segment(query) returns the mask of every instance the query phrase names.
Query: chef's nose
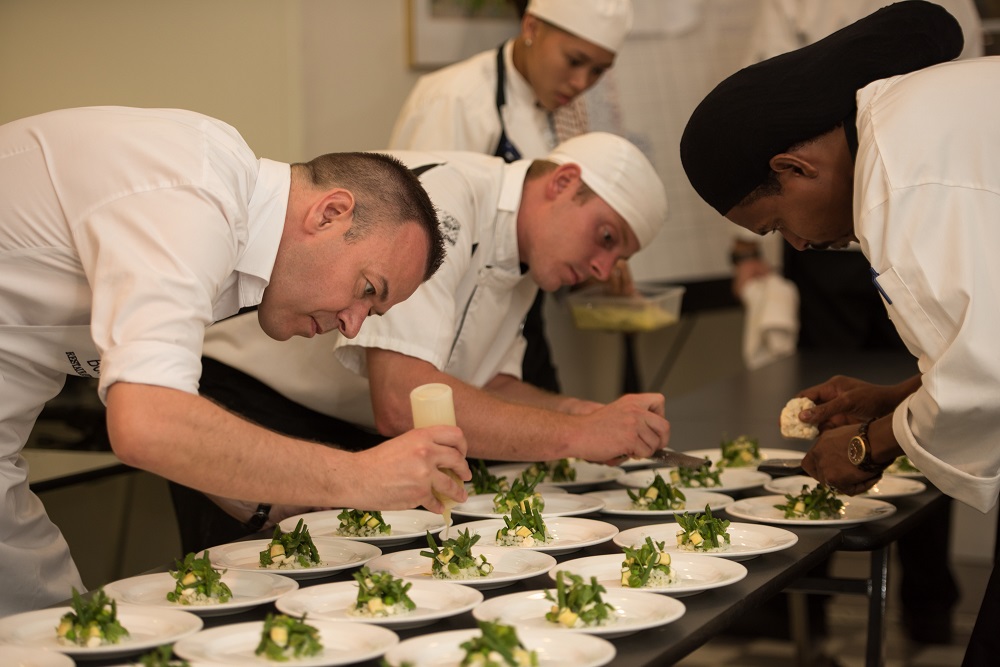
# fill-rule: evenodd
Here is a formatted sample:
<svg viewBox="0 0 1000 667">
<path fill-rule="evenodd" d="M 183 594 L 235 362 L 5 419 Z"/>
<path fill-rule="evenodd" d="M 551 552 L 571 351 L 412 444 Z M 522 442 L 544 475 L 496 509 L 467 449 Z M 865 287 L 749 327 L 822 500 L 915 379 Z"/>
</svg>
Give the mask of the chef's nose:
<svg viewBox="0 0 1000 667">
<path fill-rule="evenodd" d="M 368 312 L 368 307 L 366 303 L 359 301 L 353 304 L 347 309 L 340 311 L 338 315 L 339 330 L 346 338 L 351 339 L 357 336 Z"/>
<path fill-rule="evenodd" d="M 598 281 L 605 281 L 609 279 L 612 271 L 616 262 L 616 258 L 610 255 L 606 255 L 595 258 L 591 264 L 591 273 Z"/>
</svg>

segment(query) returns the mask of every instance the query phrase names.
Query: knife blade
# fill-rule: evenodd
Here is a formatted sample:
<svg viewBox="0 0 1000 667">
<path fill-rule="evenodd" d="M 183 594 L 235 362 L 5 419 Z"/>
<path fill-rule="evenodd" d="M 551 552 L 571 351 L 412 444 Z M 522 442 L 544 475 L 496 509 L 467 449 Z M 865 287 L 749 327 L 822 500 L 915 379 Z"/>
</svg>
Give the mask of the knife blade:
<svg viewBox="0 0 1000 667">
<path fill-rule="evenodd" d="M 667 448 L 662 448 L 651 454 L 649 458 L 673 467 L 697 468 L 704 464 L 708 459 L 693 456 Z"/>
</svg>

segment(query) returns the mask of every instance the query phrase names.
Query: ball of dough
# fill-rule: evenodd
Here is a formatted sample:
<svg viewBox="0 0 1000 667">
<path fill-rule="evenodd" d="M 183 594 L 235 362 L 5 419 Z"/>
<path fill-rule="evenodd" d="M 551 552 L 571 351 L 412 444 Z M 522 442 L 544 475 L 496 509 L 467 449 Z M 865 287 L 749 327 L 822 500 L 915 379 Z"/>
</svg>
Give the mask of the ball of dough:
<svg viewBox="0 0 1000 667">
<path fill-rule="evenodd" d="M 780 416 L 780 429 L 783 436 L 788 438 L 809 439 L 818 438 L 819 430 L 817 426 L 802 422 L 797 415 L 803 410 L 814 407 L 815 403 L 811 399 L 804 397 L 797 397 L 790 400 L 783 409 Z"/>
</svg>

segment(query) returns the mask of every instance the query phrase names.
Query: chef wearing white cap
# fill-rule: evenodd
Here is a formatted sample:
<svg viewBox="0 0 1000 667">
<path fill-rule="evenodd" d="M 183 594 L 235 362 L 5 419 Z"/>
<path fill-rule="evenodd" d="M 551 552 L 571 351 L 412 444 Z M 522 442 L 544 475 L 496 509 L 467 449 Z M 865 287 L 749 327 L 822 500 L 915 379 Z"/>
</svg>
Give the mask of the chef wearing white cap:
<svg viewBox="0 0 1000 667">
<path fill-rule="evenodd" d="M 605 279 L 617 260 L 649 244 L 667 216 L 666 190 L 649 161 L 628 140 L 606 133 L 589 133 L 564 142 L 544 160 L 521 160 L 508 164 L 499 158 L 466 152 L 392 152 L 406 164 L 421 173 L 421 181 L 440 213 L 448 254 L 439 272 L 408 299 L 380 318 L 369 318 L 355 340 L 338 337 L 332 342 L 297 339 L 274 346 L 250 317 L 233 318 L 208 329 L 205 355 L 244 372 L 300 406 L 356 424 L 375 426 L 384 437 L 412 428 L 409 391 L 421 384 L 440 381 L 453 387 L 457 420 L 469 442 L 468 456 L 499 460 L 534 461 L 574 457 L 602 461 L 624 456 L 644 457 L 667 444 L 669 432 L 661 394 L 631 394 L 606 405 L 542 391 L 519 380 L 524 343 L 519 328 L 539 288 L 550 291 L 591 278 Z M 316 439 L 337 443 L 336 426 L 317 427 Z M 245 415 L 269 427 L 268 416 L 262 412 Z M 229 388 L 245 391 L 249 381 Z M 187 515 L 182 524 L 198 519 Z"/>
</svg>

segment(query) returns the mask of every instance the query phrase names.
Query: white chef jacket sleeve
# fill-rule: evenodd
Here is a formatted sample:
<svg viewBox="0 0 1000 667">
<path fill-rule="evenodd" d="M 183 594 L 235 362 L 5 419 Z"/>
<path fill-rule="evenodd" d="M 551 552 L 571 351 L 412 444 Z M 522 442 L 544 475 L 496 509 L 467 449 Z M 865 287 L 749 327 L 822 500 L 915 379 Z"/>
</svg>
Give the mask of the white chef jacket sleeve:
<svg viewBox="0 0 1000 667">
<path fill-rule="evenodd" d="M 73 230 L 81 261 L 93 293 L 91 329 L 95 344 L 102 357 L 99 390 L 102 401 L 110 384 L 121 381 L 169 387 L 196 394 L 201 370 L 200 359 L 205 327 L 213 321 L 213 301 L 225 279 L 232 273 L 236 264 L 239 244 L 228 218 L 241 208 L 234 202 L 221 202 L 219 192 L 211 195 L 195 187 L 164 188 L 132 195 L 105 204 L 86 216 Z"/>
<path fill-rule="evenodd" d="M 499 122 L 495 106 L 483 103 L 483 99 L 492 100 L 491 95 L 473 97 L 451 90 L 429 89 L 420 82 L 404 104 L 397 119 L 389 143 L 389 148 L 396 150 L 458 150 L 489 154 L 493 153 L 499 140 Z"/>
<path fill-rule="evenodd" d="M 1000 247 L 1000 197 L 996 191 L 934 184 L 908 188 L 890 200 L 891 214 L 880 256 L 873 260 L 878 286 L 891 301 L 887 310 L 907 346 L 919 359 L 923 386 L 896 409 L 893 421 L 894 435 L 916 466 L 943 492 L 985 512 L 996 502 L 1000 481 L 1000 387 L 1000 357 L 996 349 L 995 332 L 1000 324 L 1000 270 L 996 270 L 995 249 Z M 873 211 L 877 218 L 885 212 Z"/>
</svg>

